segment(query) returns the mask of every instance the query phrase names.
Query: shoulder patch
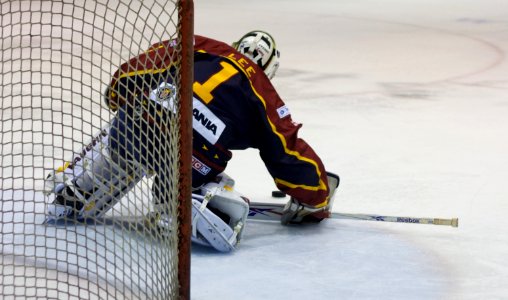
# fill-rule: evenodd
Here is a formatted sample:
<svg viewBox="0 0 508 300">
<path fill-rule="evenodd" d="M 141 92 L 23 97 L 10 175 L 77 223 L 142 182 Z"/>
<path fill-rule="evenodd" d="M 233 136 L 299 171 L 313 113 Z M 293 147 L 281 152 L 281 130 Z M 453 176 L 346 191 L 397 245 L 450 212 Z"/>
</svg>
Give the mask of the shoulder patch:
<svg viewBox="0 0 508 300">
<path fill-rule="evenodd" d="M 277 108 L 277 112 L 279 116 L 280 119 L 281 117 L 281 119 L 290 115 L 290 111 L 289 110 L 286 106 L 285 104 L 284 106 Z"/>
<path fill-rule="evenodd" d="M 163 82 L 155 89 L 150 92 L 149 98 L 153 101 L 166 108 L 176 113 L 175 103 L 176 91 L 176 87 L 168 82 Z"/>
</svg>

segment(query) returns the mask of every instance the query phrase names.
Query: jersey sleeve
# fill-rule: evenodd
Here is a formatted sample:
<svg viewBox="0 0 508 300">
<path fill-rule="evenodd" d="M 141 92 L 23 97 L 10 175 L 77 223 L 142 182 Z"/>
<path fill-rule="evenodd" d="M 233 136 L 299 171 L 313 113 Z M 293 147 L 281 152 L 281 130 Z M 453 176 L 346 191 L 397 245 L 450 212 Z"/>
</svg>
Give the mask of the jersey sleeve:
<svg viewBox="0 0 508 300">
<path fill-rule="evenodd" d="M 315 207 L 322 207 L 328 204 L 329 189 L 324 165 L 316 153 L 307 142 L 300 138 L 297 134 L 302 124 L 296 124 L 292 119 L 288 109 L 272 88 L 266 88 L 258 96 L 258 109 L 262 127 L 259 147 L 260 155 L 278 188 L 287 194 L 295 198 L 300 202 Z"/>
<path fill-rule="evenodd" d="M 326 172 L 322 162 L 314 150 L 302 139 L 298 137 L 298 131 L 302 126 L 293 122 L 288 110 L 262 69 L 247 58 L 230 47 L 220 42 L 196 36 L 196 48 L 225 58 L 237 67 L 244 75 L 246 83 L 242 85 L 244 96 L 251 103 L 253 116 L 249 119 L 255 124 L 243 124 L 243 126 L 256 126 L 251 132 L 255 135 L 252 140 L 256 141 L 254 147 L 259 149 L 261 158 L 265 164 L 275 183 L 280 190 L 295 198 L 304 204 L 315 207 L 323 207 L 327 205 L 329 191 Z"/>
</svg>

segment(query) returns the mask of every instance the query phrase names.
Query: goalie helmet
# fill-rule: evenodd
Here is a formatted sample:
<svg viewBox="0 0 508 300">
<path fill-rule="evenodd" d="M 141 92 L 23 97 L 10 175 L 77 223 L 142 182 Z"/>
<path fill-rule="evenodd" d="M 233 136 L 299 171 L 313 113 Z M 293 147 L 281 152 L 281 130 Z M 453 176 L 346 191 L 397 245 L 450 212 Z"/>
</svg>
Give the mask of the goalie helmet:
<svg viewBox="0 0 508 300">
<path fill-rule="evenodd" d="M 266 75 L 271 79 L 274 77 L 279 65 L 280 52 L 277 50 L 275 42 L 272 36 L 266 32 L 257 30 L 256 31 L 252 31 L 246 34 L 236 42 L 234 42 L 232 46 L 241 53 L 245 55 L 263 69 Z"/>
</svg>

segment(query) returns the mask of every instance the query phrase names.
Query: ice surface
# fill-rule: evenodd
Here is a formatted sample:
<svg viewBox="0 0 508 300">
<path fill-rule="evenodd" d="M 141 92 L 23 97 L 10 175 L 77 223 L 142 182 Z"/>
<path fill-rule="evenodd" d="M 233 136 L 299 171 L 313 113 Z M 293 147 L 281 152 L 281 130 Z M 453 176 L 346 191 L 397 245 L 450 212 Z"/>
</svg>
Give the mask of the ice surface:
<svg viewBox="0 0 508 300">
<path fill-rule="evenodd" d="M 342 181 L 336 197 L 334 211 L 411 216 L 460 217 L 460 227 L 456 229 L 439 226 L 377 223 L 359 221 L 329 220 L 317 226 L 283 227 L 278 224 L 249 222 L 241 247 L 232 255 L 220 255 L 201 248 L 192 250 L 192 299 L 508 299 L 508 236 L 506 232 L 508 209 L 508 77 L 508 1 L 343 1 L 327 0 L 305 1 L 199 1 L 195 3 L 196 15 L 195 33 L 233 42 L 251 29 L 264 29 L 274 35 L 281 53 L 281 67 L 273 82 L 290 109 L 295 120 L 304 124 L 300 133 L 320 155 L 327 168 L 341 175 Z M 274 186 L 255 151 L 237 152 L 227 170 L 236 180 L 238 189 L 256 201 L 270 200 L 270 193 Z"/>
<path fill-rule="evenodd" d="M 460 227 L 456 229 L 442 226 L 377 223 L 363 221 L 327 220 L 318 225 L 284 227 L 277 223 L 249 222 L 242 243 L 236 252 L 224 255 L 196 245 L 192 254 L 192 299 L 508 299 L 508 236 L 506 232 L 508 209 L 508 61 L 508 2 L 501 0 L 472 1 L 402 0 L 374 1 L 299 0 L 213 1 L 195 0 L 195 33 L 226 41 L 233 41 L 252 29 L 263 29 L 274 35 L 282 55 L 279 72 L 273 82 L 290 109 L 295 121 L 305 124 L 300 133 L 320 155 L 328 170 L 338 173 L 342 180 L 335 202 L 334 211 L 429 217 L 460 217 Z M 85 298 L 90 295 L 71 289 L 77 282 L 100 294 L 100 289 L 82 278 L 93 276 L 104 278 L 110 296 L 123 287 L 107 271 L 116 272 L 121 268 L 108 261 L 84 261 L 75 243 L 60 243 L 52 253 L 42 253 L 45 244 L 56 240 L 52 236 L 65 233 L 70 240 L 97 246 L 97 253 L 106 256 L 106 244 L 115 249 L 122 237 L 109 236 L 103 241 L 78 227 L 68 230 L 46 228 L 42 238 L 37 233 L 39 226 L 23 226 L 23 217 L 33 221 L 41 217 L 43 207 L 35 201 L 30 210 L 40 214 L 25 215 L 15 202 L 25 196 L 3 201 L 2 220 L 18 220 L 1 228 L 3 245 L 13 244 L 11 252 L 21 251 L 26 259 L 19 261 L 7 253 L 0 257 L 6 266 L 2 271 L 11 274 L 36 274 L 28 278 L 5 276 L 8 280 L 45 281 L 49 285 L 69 285 L 69 290 Z M 236 152 L 227 172 L 236 179 L 237 189 L 255 201 L 282 201 L 269 197 L 274 185 L 256 153 L 252 151 Z M 127 263 L 143 267 L 145 273 L 156 272 L 150 257 L 159 250 L 155 244 L 145 257 L 129 257 Z M 62 259 L 50 261 L 55 255 L 68 255 L 68 265 Z M 58 283 L 59 272 L 65 272 L 68 282 Z M 87 274 L 79 267 L 86 264 L 95 271 Z"/>
</svg>

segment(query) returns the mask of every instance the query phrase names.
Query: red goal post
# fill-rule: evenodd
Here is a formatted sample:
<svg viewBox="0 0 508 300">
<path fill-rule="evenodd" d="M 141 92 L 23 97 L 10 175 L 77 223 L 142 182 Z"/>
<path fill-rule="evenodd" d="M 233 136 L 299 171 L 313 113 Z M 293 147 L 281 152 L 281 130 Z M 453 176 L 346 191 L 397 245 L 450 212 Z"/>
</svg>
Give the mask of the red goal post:
<svg viewBox="0 0 508 300">
<path fill-rule="evenodd" d="M 0 36 L 0 230 L 0 298 L 119 299 L 190 299 L 191 170 L 192 136 L 193 30 L 193 0 L 84 0 L 22 1 L 0 0 L 1 31 Z M 66 222 L 53 225 L 44 224 L 47 214 L 47 205 L 54 197 L 44 192 L 47 174 L 58 168 L 64 168 L 116 114 L 104 103 L 104 94 L 114 72 L 127 60 L 142 53 L 151 45 L 169 39 L 176 40 L 175 71 L 167 78 L 176 86 L 175 115 L 170 124 L 171 135 L 160 148 L 173 150 L 159 153 L 169 165 L 169 177 L 163 183 L 169 191 L 167 199 L 173 227 L 164 229 L 158 228 L 145 216 L 153 212 L 151 177 L 146 176 L 103 217 L 82 222 Z"/>
<path fill-rule="evenodd" d="M 180 133 L 181 139 L 181 145 L 180 149 L 184 149 L 180 155 L 180 182 L 179 186 L 180 190 L 179 195 L 178 222 L 180 225 L 178 240 L 179 238 L 179 262 L 178 267 L 179 295 L 180 299 L 190 299 L 190 264 L 192 220 L 191 216 L 192 170 L 192 108 L 194 68 L 193 66 L 194 58 L 193 46 L 194 42 L 194 11 L 193 0 L 180 0 L 181 5 L 180 14 L 180 28 L 182 44 L 182 68 L 181 81 L 185 88 L 180 88 L 180 99 L 185 99 L 181 107 L 181 114 L 187 116 L 181 119 Z"/>
</svg>

